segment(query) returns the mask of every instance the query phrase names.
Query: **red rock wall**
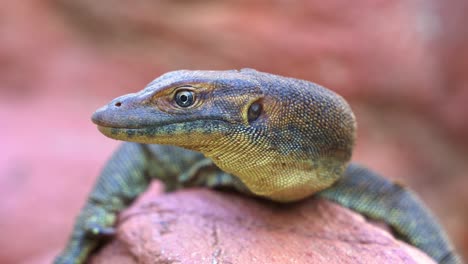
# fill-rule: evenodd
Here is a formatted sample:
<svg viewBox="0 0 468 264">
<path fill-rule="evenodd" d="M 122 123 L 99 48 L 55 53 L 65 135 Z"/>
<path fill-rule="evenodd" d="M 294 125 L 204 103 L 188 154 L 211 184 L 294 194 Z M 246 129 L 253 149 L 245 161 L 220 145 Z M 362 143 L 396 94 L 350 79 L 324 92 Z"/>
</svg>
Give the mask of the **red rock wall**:
<svg viewBox="0 0 468 264">
<path fill-rule="evenodd" d="M 93 110 L 119 94 L 138 90 L 159 74 L 173 69 L 225 69 L 246 67 L 315 81 L 341 93 L 351 102 L 359 122 L 359 136 L 354 159 L 384 174 L 404 182 L 417 190 L 442 221 L 461 251 L 468 252 L 468 195 L 467 189 L 468 153 L 468 33 L 466 29 L 468 4 L 463 0 L 435 1 L 215 1 L 82 1 L 60 0 L 38 1 L 5 1 L 0 10 L 0 118 L 3 122 L 0 132 L 0 231 L 0 263 L 12 263 L 58 248 L 67 237 L 73 216 L 82 205 L 84 198 L 100 168 L 117 143 L 100 136 L 88 119 Z"/>
</svg>

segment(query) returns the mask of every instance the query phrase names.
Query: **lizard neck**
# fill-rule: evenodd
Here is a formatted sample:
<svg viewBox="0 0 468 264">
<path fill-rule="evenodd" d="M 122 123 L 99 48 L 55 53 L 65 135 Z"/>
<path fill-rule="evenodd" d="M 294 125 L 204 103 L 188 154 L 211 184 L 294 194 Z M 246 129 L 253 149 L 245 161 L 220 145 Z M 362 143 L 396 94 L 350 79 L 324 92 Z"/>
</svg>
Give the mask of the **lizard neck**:
<svg viewBox="0 0 468 264">
<path fill-rule="evenodd" d="M 292 162 L 277 160 L 273 160 L 262 164 L 250 164 L 246 163 L 245 169 L 233 171 L 232 174 L 238 176 L 245 185 L 256 195 L 265 197 L 272 200 L 282 202 L 288 202 L 302 199 L 331 186 L 340 176 L 344 171 L 344 165 L 339 163 L 331 163 L 327 161 L 314 161 Z M 217 161 L 216 164 L 221 167 L 227 165 Z M 285 171 L 283 167 L 289 167 Z"/>
<path fill-rule="evenodd" d="M 290 153 L 286 155 L 282 155 L 275 151 L 269 151 L 259 147 L 258 149 L 253 148 L 245 149 L 242 144 L 233 145 L 227 146 L 225 145 L 219 148 L 208 148 L 194 149 L 203 153 L 215 163 L 221 169 L 236 176 L 255 194 L 275 201 L 286 202 L 299 200 L 327 188 L 340 178 L 344 171 L 347 164 L 348 163 L 336 158 L 336 156 L 330 157 L 323 156 L 316 158 L 308 157 L 299 153 Z M 229 149 L 229 152 L 222 150 Z"/>
</svg>

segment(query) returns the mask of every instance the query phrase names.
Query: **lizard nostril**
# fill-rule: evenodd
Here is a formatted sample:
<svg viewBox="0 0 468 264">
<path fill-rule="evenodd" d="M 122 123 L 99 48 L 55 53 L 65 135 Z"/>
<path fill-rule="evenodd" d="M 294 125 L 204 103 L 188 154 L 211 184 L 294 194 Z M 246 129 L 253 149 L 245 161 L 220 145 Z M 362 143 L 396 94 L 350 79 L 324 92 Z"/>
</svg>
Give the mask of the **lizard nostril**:
<svg viewBox="0 0 468 264">
<path fill-rule="evenodd" d="M 114 104 L 116 107 L 119 107 L 123 104 L 121 102 L 117 102 Z"/>
</svg>

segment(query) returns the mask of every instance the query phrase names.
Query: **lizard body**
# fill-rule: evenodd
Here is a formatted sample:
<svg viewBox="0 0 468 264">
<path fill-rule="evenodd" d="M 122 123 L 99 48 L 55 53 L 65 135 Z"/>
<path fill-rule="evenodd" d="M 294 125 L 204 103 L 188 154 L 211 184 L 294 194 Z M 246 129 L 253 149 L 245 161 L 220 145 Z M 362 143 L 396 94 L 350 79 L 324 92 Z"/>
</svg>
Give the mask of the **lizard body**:
<svg viewBox="0 0 468 264">
<path fill-rule="evenodd" d="M 314 194 L 329 199 L 370 217 L 382 220 L 390 225 L 395 232 L 405 240 L 421 249 L 440 263 L 460 263 L 445 234 L 431 214 L 411 192 L 355 164 L 349 164 L 355 139 L 356 124 L 354 114 L 344 99 L 331 91 L 310 82 L 259 72 L 248 68 L 238 71 L 177 71 L 168 73 L 156 79 L 140 92 L 119 97 L 93 114 L 93 120 L 104 135 L 115 139 L 134 142 L 124 144 L 115 154 L 103 171 L 83 210 L 77 220 L 74 231 L 67 247 L 55 263 L 81 263 L 98 244 L 98 238 L 104 234 L 112 233 L 117 213 L 130 204 L 132 200 L 145 190 L 152 178 L 162 179 L 168 190 L 191 186 L 232 187 L 241 192 L 281 202 L 295 201 Z"/>
</svg>

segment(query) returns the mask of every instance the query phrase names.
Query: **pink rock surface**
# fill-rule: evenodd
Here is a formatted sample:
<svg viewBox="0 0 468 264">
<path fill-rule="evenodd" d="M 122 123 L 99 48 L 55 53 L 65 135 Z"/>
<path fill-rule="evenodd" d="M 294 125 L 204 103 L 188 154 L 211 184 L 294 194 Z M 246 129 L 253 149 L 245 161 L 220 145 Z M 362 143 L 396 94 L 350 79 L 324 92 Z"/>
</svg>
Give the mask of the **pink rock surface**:
<svg viewBox="0 0 468 264">
<path fill-rule="evenodd" d="M 418 250 L 395 239 L 385 231 L 368 222 L 361 216 L 326 200 L 310 199 L 298 203 L 283 205 L 247 198 L 234 193 L 226 193 L 211 191 L 204 189 L 192 189 L 160 196 L 147 195 L 120 216 L 117 238 L 99 252 L 92 260 L 92 264 L 113 263 L 292 263 L 434 263 L 431 259 Z"/>
</svg>

